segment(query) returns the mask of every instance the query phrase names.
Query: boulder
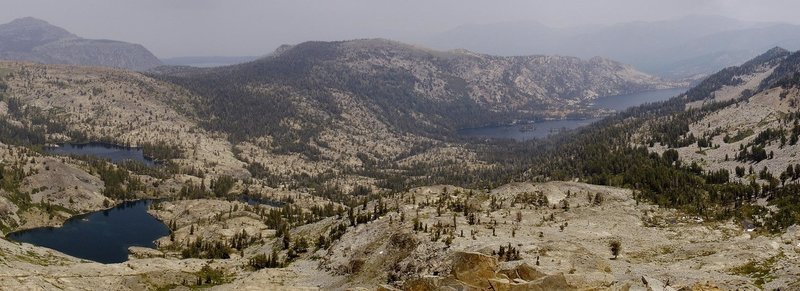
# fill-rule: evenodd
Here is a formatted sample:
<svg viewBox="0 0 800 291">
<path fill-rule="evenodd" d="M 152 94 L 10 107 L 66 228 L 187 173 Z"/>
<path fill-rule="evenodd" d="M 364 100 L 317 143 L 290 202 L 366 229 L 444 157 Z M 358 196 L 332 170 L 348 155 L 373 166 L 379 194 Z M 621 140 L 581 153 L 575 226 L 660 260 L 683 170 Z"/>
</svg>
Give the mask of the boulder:
<svg viewBox="0 0 800 291">
<path fill-rule="evenodd" d="M 129 258 L 137 259 L 152 258 L 159 258 L 164 257 L 164 253 L 158 250 L 150 248 L 134 246 L 128 247 Z"/>
<path fill-rule="evenodd" d="M 458 290 L 484 290 L 488 288 L 477 287 L 451 277 L 427 276 L 408 280 L 403 286 L 403 291 L 426 291 L 435 290 L 439 291 Z"/>
<path fill-rule="evenodd" d="M 724 290 L 710 283 L 702 283 L 698 282 L 689 287 L 684 287 L 678 290 L 685 291 L 720 291 Z"/>
<path fill-rule="evenodd" d="M 631 286 L 633 286 L 633 282 L 627 281 L 629 282 L 616 282 L 610 286 L 610 290 L 621 291 L 628 291 L 637 290 Z"/>
<path fill-rule="evenodd" d="M 611 273 L 611 267 L 607 259 L 598 256 L 590 252 L 584 248 L 580 247 L 574 252 L 570 258 L 570 261 L 574 269 L 578 272 L 602 272 Z"/>
<path fill-rule="evenodd" d="M 403 285 L 403 290 L 408 291 L 422 291 L 437 290 L 439 286 L 441 278 L 437 276 L 425 276 L 423 277 L 415 278 L 407 280 Z"/>
<path fill-rule="evenodd" d="M 642 283 L 646 285 L 648 291 L 674 291 L 676 290 L 672 287 L 666 285 L 666 284 L 659 280 L 651 277 L 646 276 L 642 276 Z"/>
<path fill-rule="evenodd" d="M 559 273 L 557 274 L 543 277 L 531 282 L 529 282 L 522 284 L 512 284 L 510 290 L 511 291 L 538 291 L 561 290 L 576 290 L 578 289 L 568 284 L 566 279 L 563 273 Z"/>
<path fill-rule="evenodd" d="M 452 275 L 455 279 L 480 288 L 490 288 L 491 286 L 488 280 L 494 278 L 498 267 L 498 263 L 496 258 L 479 253 L 469 252 L 456 252 L 453 256 Z"/>
<path fill-rule="evenodd" d="M 515 279 L 513 279 L 513 283 L 516 284 L 520 284 L 527 283 L 527 281 L 517 278 Z"/>
<path fill-rule="evenodd" d="M 511 289 L 511 281 L 510 281 L 506 279 L 489 279 L 489 282 L 493 291 L 510 291 Z"/>
<path fill-rule="evenodd" d="M 512 269 L 501 270 L 500 273 L 505 275 L 512 280 L 519 279 L 526 281 L 532 281 L 546 276 L 548 275 L 527 264 L 526 262 L 522 264 L 518 265 Z"/>
<path fill-rule="evenodd" d="M 592 272 L 588 272 L 572 274 L 565 274 L 568 284 L 577 288 L 582 289 L 589 289 L 594 288 L 600 286 L 611 286 L 616 279 L 613 274 L 597 271 Z"/>
<path fill-rule="evenodd" d="M 482 290 L 486 288 L 477 287 L 451 277 L 446 277 L 439 281 L 439 289 L 437 289 L 441 291 L 448 290 Z"/>
<path fill-rule="evenodd" d="M 787 228 L 781 237 L 785 241 L 793 241 L 800 240 L 800 226 L 796 225 L 792 225 Z"/>
</svg>

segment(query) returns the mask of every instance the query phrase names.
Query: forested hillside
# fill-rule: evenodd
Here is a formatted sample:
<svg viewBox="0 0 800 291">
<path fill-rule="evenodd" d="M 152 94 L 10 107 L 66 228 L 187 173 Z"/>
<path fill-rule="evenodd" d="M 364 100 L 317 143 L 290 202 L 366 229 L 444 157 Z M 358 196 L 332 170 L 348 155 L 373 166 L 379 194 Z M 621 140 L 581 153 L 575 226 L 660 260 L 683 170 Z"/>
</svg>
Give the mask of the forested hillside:
<svg viewBox="0 0 800 291">
<path fill-rule="evenodd" d="M 686 93 L 668 101 L 633 108 L 570 134 L 563 134 L 550 139 L 523 144 L 497 144 L 485 152 L 517 180 L 538 179 L 569 179 L 577 177 L 594 184 L 618 186 L 635 189 L 639 198 L 672 208 L 677 208 L 707 219 L 745 219 L 776 233 L 800 220 L 800 202 L 796 194 L 798 190 L 795 155 L 800 149 L 796 142 L 799 134 L 797 100 L 800 96 L 796 74 L 791 73 L 799 54 L 776 48 L 738 67 L 727 68 L 707 79 Z M 479 179 L 474 182 L 491 181 L 504 176 L 488 174 L 489 179 Z"/>
<path fill-rule="evenodd" d="M 283 144 L 305 145 L 319 138 L 320 133 L 330 128 L 331 123 L 345 119 L 354 106 L 370 117 L 361 116 L 344 122 L 343 126 L 352 127 L 373 118 L 397 134 L 410 133 L 440 138 L 458 128 L 510 122 L 516 119 L 583 117 L 597 115 L 596 111 L 580 104 L 598 97 L 681 85 L 660 80 L 618 63 L 600 58 L 588 60 L 555 56 L 496 57 L 463 51 L 440 52 L 384 40 L 358 40 L 341 42 L 310 42 L 283 48 L 271 56 L 249 63 L 216 69 L 186 72 L 171 72 L 160 77 L 181 85 L 204 98 L 200 107 L 204 109 L 203 114 L 212 117 L 206 124 L 207 128 L 228 132 L 235 141 L 270 136 Z"/>
</svg>

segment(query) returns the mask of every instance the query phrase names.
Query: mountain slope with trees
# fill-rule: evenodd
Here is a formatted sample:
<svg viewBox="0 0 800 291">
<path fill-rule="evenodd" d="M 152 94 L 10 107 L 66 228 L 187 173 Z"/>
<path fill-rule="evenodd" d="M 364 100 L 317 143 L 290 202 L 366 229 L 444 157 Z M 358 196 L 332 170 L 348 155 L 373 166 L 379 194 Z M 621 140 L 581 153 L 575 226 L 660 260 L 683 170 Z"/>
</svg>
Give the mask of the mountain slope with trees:
<svg viewBox="0 0 800 291">
<path fill-rule="evenodd" d="M 581 104 L 599 97 L 678 86 L 684 84 L 667 82 L 637 71 L 626 65 L 600 58 L 585 60 L 570 57 L 550 56 L 498 57 L 462 51 L 440 52 L 386 40 L 372 39 L 337 42 L 309 42 L 283 48 L 269 57 L 245 64 L 205 70 L 174 71 L 160 77 L 185 87 L 204 99 L 198 106 L 209 119 L 207 128 L 229 132 L 234 139 L 242 140 L 269 136 L 285 144 L 291 143 L 308 144 L 333 124 L 344 120 L 343 126 L 353 127 L 366 122 L 377 121 L 384 127 L 398 134 L 410 133 L 427 136 L 447 135 L 459 128 L 509 122 L 520 119 L 534 120 L 544 118 L 587 117 L 599 113 Z M 345 121 L 354 106 L 367 115 Z"/>
<path fill-rule="evenodd" d="M 742 65 L 725 69 L 671 100 L 630 109 L 578 130 L 527 142 L 504 140 L 465 140 L 446 135 L 462 124 L 489 122 L 502 113 L 537 116 L 525 106 L 544 105 L 553 115 L 581 114 L 579 101 L 593 98 L 581 92 L 640 88 L 628 72 L 603 62 L 554 57 L 499 58 L 462 52 L 435 52 L 374 40 L 361 42 L 309 43 L 281 50 L 269 58 L 235 66 L 211 69 L 168 68 L 171 75 L 149 75 L 116 69 L 0 62 L 0 232 L 59 223 L 78 213 L 105 208 L 117 201 L 147 197 L 167 198 L 148 210 L 170 228 L 170 234 L 158 239 L 157 249 L 132 248 L 129 262 L 105 265 L 89 263 L 42 248 L 0 240 L 0 288 L 90 288 L 171 289 L 218 286 L 222 289 L 305 287 L 340 289 L 381 285 L 411 289 L 421 286 L 509 286 L 532 289 L 648 288 L 666 285 L 690 288 L 797 289 L 799 253 L 798 165 L 779 164 L 792 161 L 797 149 L 798 54 L 775 48 Z M 40 151 L 44 143 L 92 140 L 143 146 L 146 153 L 164 158 L 165 167 L 150 168 L 128 163 L 117 164 L 84 157 L 54 157 Z M 723 162 L 715 152 L 741 148 Z M 244 195 L 268 201 L 253 205 L 238 200 Z M 587 68 L 595 62 L 617 74 Z M 480 275 L 465 270 L 482 265 Z M 541 62 L 572 66 L 548 68 Z M 752 133 L 734 130 L 752 128 Z"/>
<path fill-rule="evenodd" d="M 800 95 L 797 66 L 798 53 L 775 48 L 742 65 L 725 69 L 711 76 L 686 93 L 663 102 L 635 107 L 570 134 L 562 134 L 549 139 L 520 144 L 498 144 L 484 153 L 495 158 L 488 161 L 503 165 L 504 170 L 494 169 L 490 173 L 505 173 L 510 180 L 580 179 L 595 184 L 634 188 L 637 198 L 678 209 L 707 220 L 735 220 L 752 222 L 759 231 L 779 233 L 800 220 L 800 202 L 795 194 L 799 187 L 795 156 L 800 150 L 797 144 L 797 105 Z M 498 182 L 503 175 L 483 174 Z M 487 180 L 476 178 L 475 183 Z"/>
</svg>

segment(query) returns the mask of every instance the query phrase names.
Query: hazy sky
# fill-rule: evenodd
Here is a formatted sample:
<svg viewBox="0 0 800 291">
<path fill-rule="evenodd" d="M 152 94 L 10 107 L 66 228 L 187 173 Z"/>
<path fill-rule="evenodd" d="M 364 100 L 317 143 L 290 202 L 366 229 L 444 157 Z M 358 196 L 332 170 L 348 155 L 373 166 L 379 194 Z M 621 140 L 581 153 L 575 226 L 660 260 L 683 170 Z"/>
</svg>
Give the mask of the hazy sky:
<svg viewBox="0 0 800 291">
<path fill-rule="evenodd" d="M 203 55 L 261 55 L 269 53 L 281 44 L 302 42 L 308 40 L 334 40 L 375 37 L 412 41 L 465 24 L 474 24 L 513 21 L 536 21 L 553 26 L 569 26 L 593 24 L 607 24 L 640 20 L 652 21 L 678 17 L 691 14 L 706 14 L 721 15 L 744 20 L 798 23 L 797 11 L 800 11 L 800 1 L 794 0 L 562 0 L 547 1 L 529 0 L 393 0 L 109 0 L 0 0 L 0 22 L 4 23 L 20 17 L 31 16 L 43 19 L 86 38 L 102 38 L 120 40 L 143 44 L 159 57 Z"/>
</svg>

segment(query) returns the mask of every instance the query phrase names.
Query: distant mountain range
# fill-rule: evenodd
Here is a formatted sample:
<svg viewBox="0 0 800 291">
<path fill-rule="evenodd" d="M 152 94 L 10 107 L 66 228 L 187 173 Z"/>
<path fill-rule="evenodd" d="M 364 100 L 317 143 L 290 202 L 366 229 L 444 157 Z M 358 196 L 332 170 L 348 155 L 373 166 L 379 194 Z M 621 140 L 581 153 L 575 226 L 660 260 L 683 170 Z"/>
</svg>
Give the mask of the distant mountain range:
<svg viewBox="0 0 800 291">
<path fill-rule="evenodd" d="M 439 49 L 463 48 L 487 54 L 506 55 L 554 54 L 584 57 L 602 56 L 629 64 L 648 73 L 677 78 L 705 76 L 722 68 L 739 64 L 772 47 L 778 46 L 791 50 L 800 49 L 800 26 L 780 23 L 766 23 L 748 22 L 717 16 L 688 16 L 682 18 L 652 22 L 634 22 L 611 25 L 556 28 L 533 22 L 515 22 L 478 25 L 465 25 L 421 41 L 426 45 Z"/>
<path fill-rule="evenodd" d="M 160 66 L 161 62 L 149 51 L 141 45 L 111 40 L 102 40 L 84 39 L 63 29 L 36 18 L 28 17 L 14 20 L 8 23 L 0 25 L 0 59 L 37 62 L 49 64 L 65 64 L 122 68 L 141 71 Z"/>
</svg>

